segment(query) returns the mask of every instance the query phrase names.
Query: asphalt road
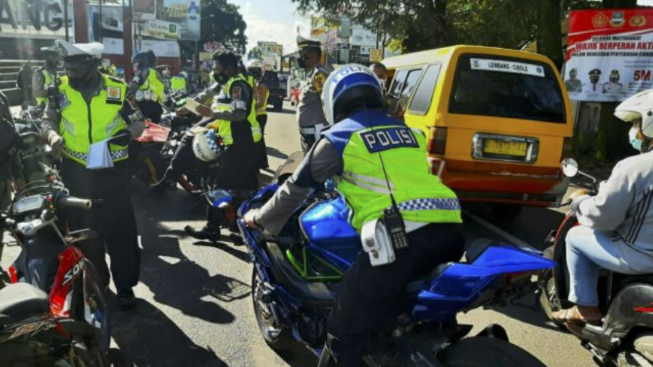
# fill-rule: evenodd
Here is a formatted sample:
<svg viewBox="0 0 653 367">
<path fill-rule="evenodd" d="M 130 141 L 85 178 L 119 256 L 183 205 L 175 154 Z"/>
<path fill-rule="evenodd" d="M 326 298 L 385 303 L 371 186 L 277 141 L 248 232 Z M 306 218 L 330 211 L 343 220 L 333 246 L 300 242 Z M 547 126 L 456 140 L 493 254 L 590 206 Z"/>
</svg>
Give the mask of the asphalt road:
<svg viewBox="0 0 653 367">
<path fill-rule="evenodd" d="M 142 184 L 134 182 L 134 201 L 139 225 L 142 254 L 141 282 L 135 290 L 139 301 L 135 311 L 112 310 L 114 346 L 121 350 L 122 355 L 139 367 L 218 366 L 294 366 L 314 366 L 317 360 L 299 345 L 292 351 L 279 355 L 267 347 L 259 333 L 253 313 L 250 293 L 251 267 L 244 247 L 235 245 L 227 239 L 215 245 L 195 241 L 184 234 L 183 227 L 188 224 L 203 225 L 204 208 L 199 201 L 181 190 L 160 196 L 149 195 Z M 473 335 L 488 324 L 499 323 L 507 329 L 511 341 L 529 351 L 551 367 L 594 367 L 589 353 L 582 348 L 577 340 L 546 321 L 541 312 L 536 310 L 534 297 L 528 297 L 516 305 L 494 310 L 476 310 L 459 316 L 460 322 L 474 325 Z M 466 225 L 470 238 L 485 237 L 500 239 L 504 231 L 510 239 L 524 242 L 540 248 L 547 233 L 559 223 L 563 214 L 551 210 L 527 208 L 515 221 L 500 222 L 481 206 L 467 207 Z M 271 167 L 275 168 L 300 147 L 293 109 L 287 104 L 283 113 L 270 113 L 266 134 Z M 5 250 L 1 265 L 5 267 L 16 257 L 17 249 L 12 247 Z"/>
</svg>

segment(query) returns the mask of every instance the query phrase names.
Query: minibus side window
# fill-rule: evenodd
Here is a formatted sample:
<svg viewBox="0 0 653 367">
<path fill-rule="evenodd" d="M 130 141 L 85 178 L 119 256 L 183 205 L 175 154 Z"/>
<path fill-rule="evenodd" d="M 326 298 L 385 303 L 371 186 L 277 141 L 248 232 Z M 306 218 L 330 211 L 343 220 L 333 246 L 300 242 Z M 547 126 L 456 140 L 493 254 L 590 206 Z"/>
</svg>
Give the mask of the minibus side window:
<svg viewBox="0 0 653 367">
<path fill-rule="evenodd" d="M 396 74 L 396 75 L 391 86 L 390 90 L 391 91 L 387 94 L 398 99 L 401 90 L 407 74 L 409 72 L 406 70 L 399 70 Z"/>
<path fill-rule="evenodd" d="M 407 108 L 408 103 L 410 99 L 411 94 L 420 77 L 422 73 L 422 69 L 414 69 L 409 72 L 405 82 L 403 85 L 402 90 L 396 109 L 395 113 L 395 117 L 402 118 Z"/>
<path fill-rule="evenodd" d="M 439 63 L 429 66 L 425 74 L 415 92 L 409 107 L 410 114 L 421 115 L 426 115 L 430 108 L 436 84 L 440 73 L 441 64 Z"/>
</svg>

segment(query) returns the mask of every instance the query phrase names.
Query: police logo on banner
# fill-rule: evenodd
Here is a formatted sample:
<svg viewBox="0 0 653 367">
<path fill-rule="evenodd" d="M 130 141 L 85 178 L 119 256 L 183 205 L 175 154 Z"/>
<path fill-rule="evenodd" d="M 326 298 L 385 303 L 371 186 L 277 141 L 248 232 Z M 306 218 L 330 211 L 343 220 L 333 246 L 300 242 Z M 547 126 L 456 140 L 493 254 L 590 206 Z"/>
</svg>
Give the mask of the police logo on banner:
<svg viewBox="0 0 653 367">
<path fill-rule="evenodd" d="M 408 147 L 413 148 L 419 147 L 419 146 L 413 133 L 409 128 L 401 127 L 393 128 L 368 130 L 359 133 L 367 149 L 371 153 L 375 153 L 391 149 Z"/>
</svg>

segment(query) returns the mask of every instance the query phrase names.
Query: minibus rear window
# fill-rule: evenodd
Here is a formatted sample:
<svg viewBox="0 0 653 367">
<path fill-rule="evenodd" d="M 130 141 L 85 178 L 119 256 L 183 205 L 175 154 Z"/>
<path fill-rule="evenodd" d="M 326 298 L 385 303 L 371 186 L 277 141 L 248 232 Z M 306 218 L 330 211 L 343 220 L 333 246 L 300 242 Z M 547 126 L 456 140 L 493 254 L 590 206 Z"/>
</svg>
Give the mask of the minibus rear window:
<svg viewBox="0 0 653 367">
<path fill-rule="evenodd" d="M 487 116 L 531 120 L 554 123 L 566 123 L 565 108 L 563 94 L 557 79 L 551 67 L 544 63 L 529 60 L 483 55 L 468 55 L 459 58 L 449 103 L 449 113 Z"/>
</svg>

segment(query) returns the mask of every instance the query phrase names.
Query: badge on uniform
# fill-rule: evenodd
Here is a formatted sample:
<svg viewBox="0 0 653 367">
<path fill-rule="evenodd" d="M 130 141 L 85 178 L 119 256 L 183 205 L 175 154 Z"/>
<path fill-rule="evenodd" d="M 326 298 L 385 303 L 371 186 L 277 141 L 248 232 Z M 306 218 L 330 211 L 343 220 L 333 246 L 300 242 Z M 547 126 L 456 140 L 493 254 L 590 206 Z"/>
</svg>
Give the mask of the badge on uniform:
<svg viewBox="0 0 653 367">
<path fill-rule="evenodd" d="M 232 87 L 231 94 L 232 100 L 240 100 L 241 98 L 241 94 L 242 90 L 241 87 L 234 87 L 233 89 Z"/>
<path fill-rule="evenodd" d="M 118 102 L 121 98 L 121 89 L 118 87 L 107 87 L 107 99 L 110 100 L 118 100 Z"/>
<path fill-rule="evenodd" d="M 59 95 L 59 108 L 63 109 L 71 105 L 71 102 L 69 101 L 65 92 L 61 92 Z"/>
</svg>

